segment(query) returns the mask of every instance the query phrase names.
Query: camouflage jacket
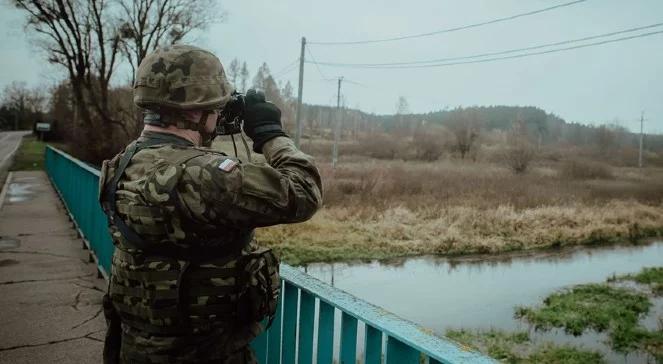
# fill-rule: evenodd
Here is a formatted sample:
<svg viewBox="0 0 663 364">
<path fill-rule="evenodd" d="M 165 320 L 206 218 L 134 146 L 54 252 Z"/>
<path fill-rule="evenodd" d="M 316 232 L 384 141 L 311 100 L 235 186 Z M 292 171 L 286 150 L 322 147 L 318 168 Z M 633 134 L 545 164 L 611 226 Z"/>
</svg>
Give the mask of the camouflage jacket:
<svg viewBox="0 0 663 364">
<path fill-rule="evenodd" d="M 183 139 L 167 134 L 147 132 L 137 141 L 160 139 L 164 142 L 140 150 L 133 156 L 117 186 L 116 209 L 123 221 L 152 247 L 149 251 L 138 249 L 125 239 L 114 224 L 109 224 L 115 248 L 110 285 L 111 300 L 122 318 L 123 336 L 122 354 L 127 362 L 161 362 L 160 358 L 170 362 L 219 358 L 245 345 L 259 332 L 255 324 L 238 325 L 227 318 L 236 303 L 234 293 L 240 283 L 231 273 L 240 257 L 256 249 L 254 243 L 246 244 L 252 237 L 254 228 L 277 224 L 300 222 L 309 219 L 321 205 L 321 179 L 311 157 L 298 150 L 289 138 L 278 137 L 265 144 L 263 151 L 267 163 L 245 163 L 213 150 L 195 147 Z M 106 205 L 104 190 L 113 178 L 123 152 L 103 164 L 100 182 L 100 199 Z M 178 291 L 182 284 L 187 288 L 187 325 L 183 325 L 178 307 Z M 174 247 L 181 256 L 160 256 L 159 251 L 171 251 Z M 204 261 L 192 266 L 188 251 L 193 256 L 204 257 Z M 238 241 L 243 249 L 238 255 L 225 247 L 235 246 Z M 185 282 L 181 280 L 183 270 L 187 270 Z M 181 337 L 187 337 L 185 345 Z"/>
</svg>

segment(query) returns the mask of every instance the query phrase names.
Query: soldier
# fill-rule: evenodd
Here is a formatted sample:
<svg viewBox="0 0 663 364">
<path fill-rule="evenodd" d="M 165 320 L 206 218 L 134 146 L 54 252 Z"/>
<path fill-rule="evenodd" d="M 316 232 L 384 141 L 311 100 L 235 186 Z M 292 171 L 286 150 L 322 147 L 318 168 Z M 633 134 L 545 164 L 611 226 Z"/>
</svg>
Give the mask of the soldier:
<svg viewBox="0 0 663 364">
<path fill-rule="evenodd" d="M 250 90 L 245 97 L 244 132 L 253 140 L 253 151 L 263 154 L 267 163 L 245 163 L 209 148 L 214 137 L 218 111 L 230 100 L 232 88 L 217 57 L 206 51 L 192 46 L 174 45 L 148 54 L 138 67 L 134 89 L 134 102 L 145 111 L 145 127 L 140 137 L 114 158 L 103 163 L 100 182 L 100 200 L 107 215 L 115 249 L 108 294 L 104 298 L 104 310 L 109 324 L 104 351 L 104 362 L 111 363 L 254 363 L 255 359 L 248 345 L 263 328 L 259 323 L 274 313 L 279 290 L 278 262 L 271 250 L 257 247 L 253 238 L 256 227 L 308 220 L 321 205 L 321 179 L 311 157 L 298 150 L 281 128 L 280 109 L 265 100 L 263 93 Z"/>
</svg>

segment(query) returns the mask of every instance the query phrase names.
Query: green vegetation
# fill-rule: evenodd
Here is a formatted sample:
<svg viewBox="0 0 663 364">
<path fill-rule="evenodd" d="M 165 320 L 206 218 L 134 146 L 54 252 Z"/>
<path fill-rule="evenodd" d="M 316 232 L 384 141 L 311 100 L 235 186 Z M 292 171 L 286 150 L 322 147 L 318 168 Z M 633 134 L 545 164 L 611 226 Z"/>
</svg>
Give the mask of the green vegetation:
<svg viewBox="0 0 663 364">
<path fill-rule="evenodd" d="M 577 286 L 569 290 L 552 294 L 545 299 L 543 307 L 535 308 L 518 307 L 516 311 L 517 318 L 524 318 L 535 325 L 537 329 L 564 328 L 567 333 L 574 335 L 581 335 L 585 329 L 593 329 L 600 332 L 619 327 L 635 326 L 640 316 L 648 312 L 651 304 L 646 296 L 624 288 L 617 288 L 602 284 L 588 284 Z"/>
<path fill-rule="evenodd" d="M 608 333 L 612 350 L 625 354 L 635 351 L 647 352 L 659 363 L 663 363 L 663 317 L 659 317 L 659 329 L 651 331 L 639 324 L 640 319 L 649 312 L 652 304 L 648 296 L 630 288 L 617 287 L 610 283 L 580 285 L 549 295 L 540 307 L 516 307 L 515 316 L 526 320 L 534 325 L 536 329 L 547 330 L 555 328 L 564 329 L 566 333 L 578 336 L 589 330 Z M 461 330 L 449 330 L 446 335 L 451 339 L 477 350 L 505 363 L 605 363 L 604 357 L 600 353 L 566 345 L 557 345 L 550 343 L 534 343 L 527 332 L 510 332 L 493 329 L 485 331 Z M 641 284 L 660 284 L 663 267 L 645 268 L 637 274 L 609 278 L 608 282 L 631 280 Z"/>
<path fill-rule="evenodd" d="M 20 146 L 14 158 L 13 164 L 10 168 L 11 171 L 28 170 L 42 170 L 44 167 L 44 152 L 46 143 L 39 141 L 35 136 L 29 135 L 24 137 Z"/>
<path fill-rule="evenodd" d="M 602 354 L 565 345 L 556 345 L 549 343 L 535 345 L 526 332 L 508 332 L 492 329 L 487 331 L 451 330 L 447 332 L 447 337 L 480 351 L 502 362 L 523 364 L 528 363 L 575 363 L 580 364 L 605 363 Z"/>
<path fill-rule="evenodd" d="M 657 331 L 650 331 L 639 325 L 639 319 L 648 312 L 652 304 L 648 297 L 631 289 L 615 287 L 608 284 L 587 284 L 577 286 L 561 292 L 554 293 L 545 299 L 542 306 L 534 308 L 520 307 L 516 309 L 516 317 L 525 319 L 539 329 L 563 328 L 567 333 L 577 336 L 581 335 L 585 330 L 592 329 L 598 332 L 608 332 L 611 347 L 618 352 L 627 353 L 636 350 L 642 350 L 651 354 L 660 360 L 663 356 L 663 327 Z"/>
<path fill-rule="evenodd" d="M 621 279 L 631 280 L 636 282 L 640 284 L 648 285 L 655 294 L 659 295 L 663 295 L 663 267 L 647 267 L 642 269 L 639 273 L 626 275 Z"/>
<path fill-rule="evenodd" d="M 571 364 L 581 364 L 604 363 L 605 361 L 600 353 L 593 351 L 583 350 L 570 346 L 565 345 L 561 346 L 549 345 L 544 345 L 536 352 L 529 356 L 527 362 L 535 363 L 548 364 L 564 363 Z"/>
</svg>

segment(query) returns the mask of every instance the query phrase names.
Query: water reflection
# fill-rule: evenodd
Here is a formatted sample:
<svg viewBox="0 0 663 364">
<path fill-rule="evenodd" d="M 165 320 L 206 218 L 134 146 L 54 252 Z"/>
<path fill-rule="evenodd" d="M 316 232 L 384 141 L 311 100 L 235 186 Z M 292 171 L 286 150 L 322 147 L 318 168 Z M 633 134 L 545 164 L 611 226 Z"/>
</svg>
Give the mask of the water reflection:
<svg viewBox="0 0 663 364">
<path fill-rule="evenodd" d="M 514 307 L 518 305 L 538 305 L 549 293 L 562 288 L 583 283 L 604 282 L 608 276 L 636 272 L 646 266 L 660 266 L 663 261 L 663 241 L 647 244 L 589 248 L 566 248 L 533 253 L 517 253 L 499 256 L 461 257 L 448 258 L 434 257 L 422 257 L 375 262 L 359 262 L 310 265 L 306 268 L 309 274 L 348 292 L 440 333 L 452 328 L 484 329 L 495 328 L 510 330 L 529 330 L 528 325 L 513 318 Z M 623 362 L 625 356 L 610 352 L 604 342 L 604 335 L 589 333 L 579 338 L 573 338 L 559 332 L 537 333 L 535 337 L 551 339 L 560 342 L 574 342 L 606 352 L 611 362 Z M 649 326 L 654 326 L 659 315 L 663 314 L 663 304 L 656 300 L 652 314 L 645 318 Z M 627 356 L 628 362 L 646 362 L 645 356 L 634 354 Z"/>
</svg>

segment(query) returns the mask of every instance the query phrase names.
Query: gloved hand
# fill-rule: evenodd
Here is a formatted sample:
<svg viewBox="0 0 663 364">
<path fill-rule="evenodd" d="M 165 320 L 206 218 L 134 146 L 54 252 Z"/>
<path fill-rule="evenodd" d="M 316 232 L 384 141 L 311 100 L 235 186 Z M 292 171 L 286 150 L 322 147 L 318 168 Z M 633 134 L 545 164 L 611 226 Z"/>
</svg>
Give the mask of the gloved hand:
<svg viewBox="0 0 663 364">
<path fill-rule="evenodd" d="M 267 141 L 279 136 L 288 136 L 282 129 L 281 120 L 281 112 L 277 106 L 265 100 L 265 96 L 263 92 L 251 89 L 246 93 L 245 100 L 245 105 L 243 129 L 247 136 L 252 139 L 254 152 L 258 153 L 262 153 L 262 148 Z"/>
</svg>

